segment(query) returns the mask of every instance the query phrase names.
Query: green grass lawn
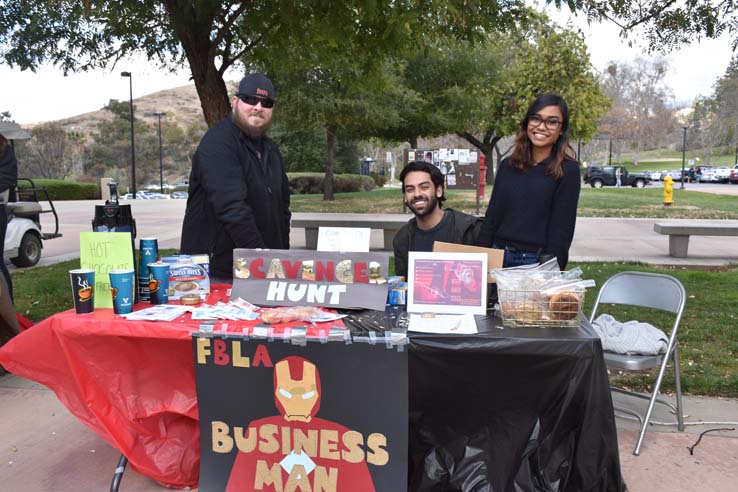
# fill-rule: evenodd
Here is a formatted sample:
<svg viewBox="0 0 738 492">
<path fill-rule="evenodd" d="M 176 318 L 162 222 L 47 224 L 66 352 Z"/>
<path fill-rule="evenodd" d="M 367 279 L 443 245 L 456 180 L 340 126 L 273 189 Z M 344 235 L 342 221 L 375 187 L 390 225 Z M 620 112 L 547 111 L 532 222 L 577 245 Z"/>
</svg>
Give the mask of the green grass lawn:
<svg viewBox="0 0 738 492">
<path fill-rule="evenodd" d="M 674 205 L 670 207 L 663 207 L 663 189 L 659 186 L 652 186 L 641 189 L 608 187 L 599 189 L 583 186 L 580 195 L 578 217 L 672 218 L 717 219 L 738 219 L 738 196 L 721 195 L 674 189 Z M 293 195 L 291 207 L 293 212 L 403 213 L 402 195 L 399 188 L 381 188 L 369 192 L 336 194 L 333 202 L 324 202 L 321 195 Z M 447 190 L 444 206 L 472 213 L 476 212 L 476 195 L 474 190 Z M 480 214 L 484 214 L 491 194 L 489 185 L 484 199 L 480 203 Z"/>
<path fill-rule="evenodd" d="M 639 166 L 633 164 L 635 156 L 632 152 L 626 152 L 621 154 L 618 162 L 616 162 L 617 156 L 613 154 L 613 164 L 624 165 L 629 171 L 648 170 L 667 170 L 681 169 L 682 157 L 682 150 L 659 149 L 641 152 L 638 156 Z M 722 166 L 727 166 L 732 167 L 735 163 L 735 153 L 723 154 L 724 148 L 714 148 L 710 159 L 709 165 L 717 167 Z M 684 158 L 686 168 L 690 168 L 689 161 L 694 161 L 695 165 L 708 165 L 704 160 L 704 149 L 691 149 L 686 151 Z M 592 162 L 591 165 L 601 165 L 603 162 Z M 606 154 L 603 159 L 607 160 L 608 156 Z"/>
<path fill-rule="evenodd" d="M 738 291 L 738 267 L 726 271 L 707 272 L 680 269 L 664 272 L 677 277 L 684 285 L 688 294 L 688 301 L 681 328 L 679 343 L 683 373 L 682 383 L 685 393 L 738 397 Z M 79 267 L 79 260 L 72 260 L 51 266 L 41 267 L 18 271 L 12 274 L 15 291 L 15 303 L 17 311 L 36 322 L 58 312 L 72 308 L 68 270 Z M 585 278 L 594 279 L 600 287 L 608 277 L 620 271 L 629 270 L 660 272 L 665 271 L 638 264 L 610 263 L 581 263 Z M 649 322 L 667 331 L 671 326 L 666 315 L 650 316 L 644 312 L 632 309 L 624 310 L 607 309 L 609 313 L 622 321 L 633 319 Z M 634 389 L 646 389 L 656 379 L 652 373 L 616 377 L 618 383 Z M 584 312 L 588 317 L 597 291 L 596 287 L 589 291 L 585 300 Z M 673 373 L 670 369 L 664 383 L 665 392 L 674 389 Z M 163 253 L 173 254 L 174 250 Z"/>
</svg>

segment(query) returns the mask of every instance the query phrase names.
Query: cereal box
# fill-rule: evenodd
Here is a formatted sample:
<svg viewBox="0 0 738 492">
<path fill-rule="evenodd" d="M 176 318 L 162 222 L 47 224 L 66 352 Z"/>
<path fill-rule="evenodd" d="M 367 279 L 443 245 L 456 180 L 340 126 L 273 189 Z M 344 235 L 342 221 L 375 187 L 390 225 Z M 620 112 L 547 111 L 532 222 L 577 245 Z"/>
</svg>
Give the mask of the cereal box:
<svg viewBox="0 0 738 492">
<path fill-rule="evenodd" d="M 177 300 L 182 296 L 186 294 L 198 294 L 204 298 L 210 293 L 209 268 L 209 259 L 208 255 L 180 255 L 178 256 L 162 257 L 160 261 L 170 264 L 169 283 L 169 287 L 168 294 L 170 299 Z"/>
</svg>

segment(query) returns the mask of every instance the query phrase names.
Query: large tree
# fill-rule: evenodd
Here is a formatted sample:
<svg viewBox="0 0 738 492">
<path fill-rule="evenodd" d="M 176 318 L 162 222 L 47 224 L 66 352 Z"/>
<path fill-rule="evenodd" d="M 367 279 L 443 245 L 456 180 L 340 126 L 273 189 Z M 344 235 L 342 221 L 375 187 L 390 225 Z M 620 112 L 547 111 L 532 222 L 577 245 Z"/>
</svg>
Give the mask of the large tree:
<svg viewBox="0 0 738 492">
<path fill-rule="evenodd" d="M 10 65 L 33 70 L 47 60 L 59 66 L 66 72 L 113 65 L 121 58 L 139 51 L 163 66 L 176 68 L 188 63 L 208 126 L 228 114 L 230 107 L 223 75 L 235 62 L 245 59 L 248 65 L 259 62 L 258 47 L 277 48 L 284 54 L 300 50 L 316 50 L 360 42 L 367 70 L 371 70 L 377 54 L 389 52 L 423 40 L 429 34 L 475 37 L 483 30 L 512 25 L 523 10 L 521 0 L 490 2 L 483 0 L 446 0 L 378 2 L 374 0 L 296 2 L 292 0 L 188 0 L 161 0 L 157 1 L 113 0 L 93 2 L 89 0 L 0 0 L 0 58 Z M 348 30 L 360 37 L 351 39 L 341 37 Z"/>
<path fill-rule="evenodd" d="M 490 88 L 489 105 L 482 117 L 461 135 L 482 150 L 491 162 L 491 152 L 496 149 L 498 162 L 504 153 L 496 146 L 501 138 L 515 134 L 529 104 L 538 96 L 544 93 L 557 93 L 565 98 L 570 111 L 570 139 L 589 139 L 597 130 L 596 120 L 610 107 L 610 101 L 605 95 L 598 76 L 592 67 L 586 45 L 581 35 L 575 31 L 553 25 L 544 15 L 532 22 L 529 29 L 499 39 L 499 45 L 504 61 L 501 81 Z"/>
<path fill-rule="evenodd" d="M 700 98 L 694 102 L 692 115 L 687 123 L 689 123 L 688 136 L 692 147 L 700 148 L 705 164 L 709 164 L 711 156 L 717 146 L 722 146 L 721 153 L 733 153 L 734 149 L 738 148 L 738 57 L 734 56 L 730 61 L 724 74 L 715 81 L 713 95 Z"/>
<path fill-rule="evenodd" d="M 500 74 L 500 57 L 494 45 L 489 39 L 473 42 L 449 39 L 421 48 L 387 66 L 394 79 L 390 93 L 386 94 L 392 101 L 392 108 L 398 113 L 393 124 L 380 127 L 375 132 L 375 136 L 391 140 L 408 142 L 412 148 L 417 148 L 419 138 L 430 138 L 461 131 L 467 127 L 470 121 L 476 121 L 485 111 L 489 94 L 489 88 L 495 85 Z"/>
<path fill-rule="evenodd" d="M 643 34 L 651 50 L 664 52 L 703 37 L 716 38 L 727 33 L 732 37 L 733 49 L 738 48 L 738 4 L 733 0 L 664 0 L 612 0 L 608 1 L 596 0 L 547 0 L 559 7 L 565 3 L 571 11 L 584 13 L 589 20 L 613 22 L 621 28 L 621 36 L 631 37 L 635 31 Z"/>
<path fill-rule="evenodd" d="M 355 66 L 348 57 L 336 59 L 332 64 L 326 62 L 318 66 L 304 57 L 271 69 L 277 85 L 282 87 L 279 99 L 280 111 L 275 118 L 279 118 L 293 129 L 305 131 L 322 129 L 325 136 L 324 156 L 325 161 L 324 200 L 333 200 L 334 155 L 339 134 L 369 137 L 383 126 L 391 125 L 396 117 L 391 97 L 381 89 L 385 81 L 382 70 L 376 71 L 373 76 L 362 77 L 350 70 Z"/>
<path fill-rule="evenodd" d="M 496 149 L 498 161 L 506 153 L 496 145 L 503 137 L 514 135 L 529 103 L 543 92 L 557 92 L 565 97 L 571 109 L 571 133 L 574 138 L 588 138 L 596 131 L 596 119 L 610 106 L 591 65 L 584 41 L 576 32 L 554 26 L 545 15 L 528 11 L 522 23 L 504 33 L 492 33 L 472 43 L 461 40 L 444 40 L 410 54 L 399 65 L 403 90 L 395 89 L 392 97 L 399 117 L 395 125 L 382 128 L 377 135 L 389 140 L 407 141 L 415 149 L 418 137 L 434 137 L 455 132 L 484 153 L 488 163 L 488 180 L 492 180 L 492 154 Z"/>
<path fill-rule="evenodd" d="M 99 123 L 95 132 L 92 136 L 93 141 L 86 149 L 86 162 L 84 172 L 85 176 L 97 178 L 108 176 L 113 178 L 121 185 L 126 184 L 130 187 L 131 183 L 129 170 L 131 166 L 130 111 L 128 102 L 112 100 L 103 108 L 112 113 L 113 118 Z M 134 107 L 134 119 L 137 187 L 153 178 L 158 177 L 159 163 L 159 152 L 157 135 L 153 123 L 140 120 L 135 117 L 135 105 Z"/>
<path fill-rule="evenodd" d="M 624 148 L 634 151 L 634 160 L 637 166 L 641 151 L 656 147 L 664 141 L 676 125 L 671 102 L 673 97 L 670 89 L 664 81 L 669 67 L 664 60 L 658 59 L 651 61 L 638 57 L 632 62 L 611 62 L 603 74 L 604 84 L 606 93 L 613 101 L 613 107 L 600 121 L 599 133 L 622 143 L 616 147 L 618 152 Z"/>
<path fill-rule="evenodd" d="M 64 179 L 70 175 L 75 160 L 80 158 L 82 138 L 81 134 L 75 132 L 69 133 L 56 123 L 48 123 L 33 128 L 31 132 L 33 137 L 18 149 L 21 175 L 35 178 Z"/>
</svg>

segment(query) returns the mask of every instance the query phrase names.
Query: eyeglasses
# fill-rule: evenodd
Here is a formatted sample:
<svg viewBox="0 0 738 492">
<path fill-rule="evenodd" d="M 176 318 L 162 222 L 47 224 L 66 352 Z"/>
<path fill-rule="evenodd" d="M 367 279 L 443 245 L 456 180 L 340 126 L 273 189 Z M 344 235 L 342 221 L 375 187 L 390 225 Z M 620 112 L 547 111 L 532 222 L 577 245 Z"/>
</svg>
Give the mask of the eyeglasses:
<svg viewBox="0 0 738 492">
<path fill-rule="evenodd" d="M 268 98 L 264 98 L 257 96 L 251 95 L 237 94 L 236 96 L 243 102 L 248 105 L 255 106 L 260 103 L 263 108 L 272 108 L 276 102 L 272 99 Z"/>
<path fill-rule="evenodd" d="M 544 119 L 540 115 L 535 114 L 528 117 L 528 124 L 534 127 L 540 127 L 541 123 L 545 123 L 545 127 L 550 130 L 554 130 L 558 129 L 562 122 L 558 119 L 553 117 Z"/>
</svg>

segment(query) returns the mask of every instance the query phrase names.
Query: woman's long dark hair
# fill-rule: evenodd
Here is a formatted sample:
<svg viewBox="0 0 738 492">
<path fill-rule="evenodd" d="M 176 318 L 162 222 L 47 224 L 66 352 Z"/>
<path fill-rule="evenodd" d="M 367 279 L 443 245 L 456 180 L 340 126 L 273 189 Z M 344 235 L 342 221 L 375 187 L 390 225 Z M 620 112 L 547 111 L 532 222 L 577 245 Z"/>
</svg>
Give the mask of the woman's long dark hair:
<svg viewBox="0 0 738 492">
<path fill-rule="evenodd" d="M 552 106 L 558 107 L 562 114 L 561 133 L 551 149 L 553 161 L 546 166 L 546 174 L 557 180 L 563 176 L 563 163 L 564 159 L 576 160 L 574 152 L 569 143 L 569 114 L 568 107 L 562 96 L 549 93 L 540 96 L 531 103 L 524 118 L 521 122 L 516 138 L 514 150 L 509 160 L 514 168 L 524 171 L 536 164 L 533 159 L 533 147 L 527 133 L 529 118 L 545 107 Z"/>
<path fill-rule="evenodd" d="M 5 150 L 5 148 L 8 142 L 6 138 L 1 134 L 0 135 L 0 156 L 2 156 Z"/>
</svg>

